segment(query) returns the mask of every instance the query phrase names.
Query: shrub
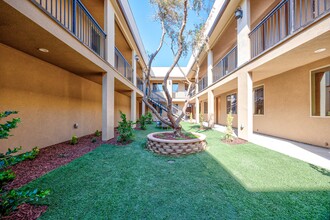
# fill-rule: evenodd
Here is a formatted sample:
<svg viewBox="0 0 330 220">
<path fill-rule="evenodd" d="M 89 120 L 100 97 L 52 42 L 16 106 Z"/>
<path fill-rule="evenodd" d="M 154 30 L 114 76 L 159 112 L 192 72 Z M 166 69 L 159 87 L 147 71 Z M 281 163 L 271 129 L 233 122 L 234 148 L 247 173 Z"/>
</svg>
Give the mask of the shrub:
<svg viewBox="0 0 330 220">
<path fill-rule="evenodd" d="M 204 116 L 201 112 L 199 115 L 199 119 L 200 127 L 201 130 L 204 129 L 203 120 L 204 122 Z"/>
<path fill-rule="evenodd" d="M 120 142 L 124 143 L 130 140 L 133 136 L 133 127 L 132 129 L 133 122 L 129 120 L 126 119 L 126 114 L 125 114 L 120 111 L 120 116 L 122 120 L 123 121 L 117 122 L 119 123 L 118 128 L 119 136 L 117 137 L 117 141 Z"/>
<path fill-rule="evenodd" d="M 36 189 L 32 191 L 28 190 L 11 190 L 9 191 L 3 190 L 3 186 L 8 182 L 13 180 L 16 175 L 12 170 L 5 170 L 6 167 L 20 162 L 28 159 L 31 160 L 35 158 L 39 153 L 39 149 L 36 147 L 32 149 L 33 150 L 25 153 L 13 156 L 16 153 L 22 149 L 22 147 L 15 147 L 13 150 L 9 148 L 5 154 L 0 153 L 0 187 L 1 185 L 0 194 L 0 216 L 10 214 L 10 212 L 16 209 L 21 204 L 34 201 L 38 201 L 39 198 L 43 198 L 51 192 L 48 190 L 43 191 Z M 20 122 L 20 118 L 15 118 L 3 124 L 0 124 L 0 139 L 7 139 L 10 135 L 10 130 L 16 128 L 18 123 Z M 7 111 L 5 112 L 0 112 L 0 119 L 4 118 L 12 114 L 17 114 L 17 111 Z"/>
<path fill-rule="evenodd" d="M 76 145 L 78 142 L 78 138 L 75 134 L 74 137 L 73 135 L 70 141 L 71 146 L 72 145 Z"/>
<path fill-rule="evenodd" d="M 190 116 L 190 122 L 191 124 L 193 120 L 193 116 L 191 112 L 189 116 Z"/>
<path fill-rule="evenodd" d="M 153 122 L 152 118 L 153 119 L 152 117 L 152 113 L 151 112 L 147 112 L 146 117 L 146 123 L 148 124 L 152 124 L 152 120 Z"/>
<path fill-rule="evenodd" d="M 11 212 L 17 209 L 18 206 L 24 203 L 30 202 L 37 201 L 40 199 L 38 198 L 43 198 L 48 195 L 50 194 L 50 190 L 42 190 L 34 189 L 33 191 L 27 190 L 11 190 L 7 192 L 1 192 L 0 194 L 1 198 L 0 205 L 1 203 L 0 210 L 1 214 L 3 215 L 7 215 Z"/>
<path fill-rule="evenodd" d="M 100 137 L 101 135 L 101 131 L 97 130 L 96 130 L 94 134 L 96 137 Z"/>
<path fill-rule="evenodd" d="M 3 170 L 1 171 L 0 172 L 0 184 L 1 184 L 0 186 L 2 187 L 7 183 L 13 180 L 16 176 L 16 174 L 11 170 Z"/>
<path fill-rule="evenodd" d="M 231 112 L 229 112 L 229 114 L 227 116 L 227 122 L 225 136 L 225 140 L 227 141 L 231 141 L 229 142 L 233 141 L 233 134 L 234 132 L 232 127 L 233 117 Z"/>
<path fill-rule="evenodd" d="M 146 130 L 147 128 L 147 124 L 146 126 L 147 122 L 147 116 L 145 115 L 141 115 L 141 116 L 138 121 L 137 121 L 139 125 L 142 130 Z"/>
<path fill-rule="evenodd" d="M 91 140 L 92 143 L 95 143 L 97 141 L 96 137 L 93 137 Z"/>
</svg>

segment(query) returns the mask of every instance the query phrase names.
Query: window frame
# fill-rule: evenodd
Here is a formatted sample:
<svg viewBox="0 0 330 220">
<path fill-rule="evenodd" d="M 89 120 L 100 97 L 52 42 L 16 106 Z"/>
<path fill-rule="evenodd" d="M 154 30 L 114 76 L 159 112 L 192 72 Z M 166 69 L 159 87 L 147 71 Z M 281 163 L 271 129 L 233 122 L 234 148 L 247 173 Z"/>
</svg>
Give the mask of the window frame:
<svg viewBox="0 0 330 220">
<path fill-rule="evenodd" d="M 163 92 L 162 83 L 152 83 L 152 92 Z M 160 86 L 161 90 L 158 89 L 158 84 L 159 86 L 160 84 L 161 88 Z M 156 87 L 153 85 L 157 85 Z M 153 88 L 157 88 L 156 90 Z"/>
<path fill-rule="evenodd" d="M 330 119 L 330 116 L 324 115 L 326 116 L 321 116 L 313 115 L 313 105 L 312 88 L 313 90 L 312 81 L 312 75 L 316 72 L 326 68 L 330 68 L 330 63 L 327 64 L 313 69 L 310 69 L 309 74 L 309 100 L 310 100 L 309 104 L 310 118 L 315 118 Z"/>
<path fill-rule="evenodd" d="M 237 93 L 238 92 L 233 93 L 226 95 L 226 114 L 229 114 L 230 111 L 232 111 L 232 115 L 237 115 L 238 108 L 238 104 Z M 230 109 L 228 113 L 228 96 L 232 97 L 230 96 L 235 95 L 236 97 L 236 110 L 235 114 L 232 110 L 232 100 L 231 102 Z"/>
<path fill-rule="evenodd" d="M 265 99 L 266 101 L 265 94 L 265 85 L 263 84 L 259 84 L 261 85 L 254 86 L 253 89 L 253 115 L 256 116 L 264 116 L 265 114 Z M 255 111 L 255 90 L 260 89 L 258 88 L 263 88 L 263 114 L 256 114 Z"/>
</svg>

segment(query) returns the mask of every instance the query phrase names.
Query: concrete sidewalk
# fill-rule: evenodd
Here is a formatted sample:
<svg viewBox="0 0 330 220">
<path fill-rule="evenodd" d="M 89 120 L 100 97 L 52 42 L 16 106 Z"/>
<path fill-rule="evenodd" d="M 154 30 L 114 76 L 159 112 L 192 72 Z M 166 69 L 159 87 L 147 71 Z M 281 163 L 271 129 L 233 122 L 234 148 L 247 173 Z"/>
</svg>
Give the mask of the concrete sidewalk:
<svg viewBox="0 0 330 220">
<path fill-rule="evenodd" d="M 289 156 L 323 168 L 330 170 L 330 149 L 297 142 L 275 137 L 270 136 L 261 134 L 254 133 L 250 141 L 251 142 L 261 146 L 281 153 Z M 217 130 L 221 132 L 225 132 L 226 127 L 221 125 L 215 125 L 213 130 Z M 234 130 L 236 136 L 237 134 L 237 130 Z"/>
</svg>

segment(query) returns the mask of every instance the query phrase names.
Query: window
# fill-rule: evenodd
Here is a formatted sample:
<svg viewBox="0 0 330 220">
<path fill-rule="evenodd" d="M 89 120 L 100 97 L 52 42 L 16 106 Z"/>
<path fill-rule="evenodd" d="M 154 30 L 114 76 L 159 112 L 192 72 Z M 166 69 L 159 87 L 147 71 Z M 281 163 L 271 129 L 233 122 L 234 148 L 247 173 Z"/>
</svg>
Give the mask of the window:
<svg viewBox="0 0 330 220">
<path fill-rule="evenodd" d="M 257 115 L 263 115 L 264 113 L 264 87 L 262 86 L 254 89 L 254 114 Z"/>
<path fill-rule="evenodd" d="M 153 83 L 153 92 L 158 92 L 163 91 L 162 83 Z"/>
<path fill-rule="evenodd" d="M 312 72 L 311 80 L 312 86 L 311 84 L 312 92 L 311 90 L 312 98 L 312 115 L 315 116 L 330 116 L 330 67 L 321 70 Z"/>
<path fill-rule="evenodd" d="M 204 114 L 208 114 L 208 103 L 206 102 L 204 102 Z"/>
<path fill-rule="evenodd" d="M 227 109 L 227 113 L 228 115 L 231 111 L 232 114 L 237 114 L 237 94 L 230 94 L 232 95 L 228 95 L 226 98 Z"/>
<path fill-rule="evenodd" d="M 177 83 L 173 83 L 172 86 L 172 91 L 173 93 L 178 92 L 179 84 Z"/>
</svg>

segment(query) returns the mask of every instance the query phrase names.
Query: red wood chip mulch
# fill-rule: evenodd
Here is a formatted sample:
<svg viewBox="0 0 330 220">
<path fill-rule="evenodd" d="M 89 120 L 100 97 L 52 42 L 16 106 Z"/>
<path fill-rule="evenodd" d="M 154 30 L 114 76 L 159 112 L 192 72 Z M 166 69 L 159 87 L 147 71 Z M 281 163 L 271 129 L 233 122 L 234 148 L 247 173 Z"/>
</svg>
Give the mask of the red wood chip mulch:
<svg viewBox="0 0 330 220">
<path fill-rule="evenodd" d="M 89 152 L 93 150 L 102 144 L 109 144 L 121 146 L 127 145 L 128 143 L 123 144 L 117 142 L 118 133 L 115 129 L 115 137 L 105 142 L 102 141 L 101 137 L 95 137 L 95 135 L 90 135 L 84 136 L 79 138 L 78 144 L 72 146 L 68 141 L 50 146 L 40 149 L 39 155 L 33 160 L 27 160 L 8 168 L 13 170 L 16 174 L 16 178 L 11 182 L 4 186 L 4 189 L 7 190 L 18 188 L 43 175 L 63 165 L 67 164 L 73 160 L 80 157 Z M 32 220 L 37 219 L 40 215 L 46 211 L 47 206 L 36 206 L 28 204 L 23 204 L 19 206 L 17 211 L 13 212 L 8 216 L 5 216 L 0 219 L 13 220 Z M 92 138 L 96 138 L 96 142 L 92 143 Z"/>
</svg>

